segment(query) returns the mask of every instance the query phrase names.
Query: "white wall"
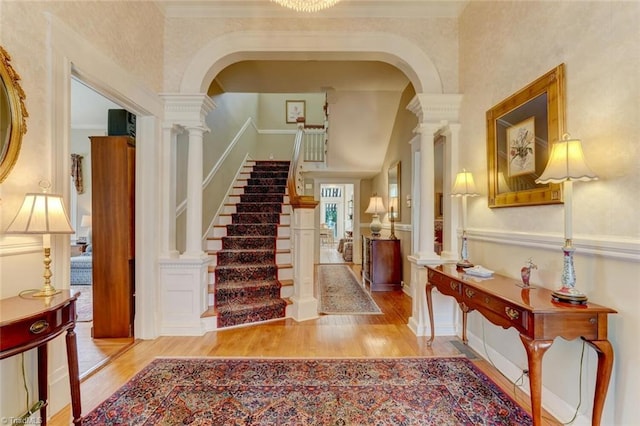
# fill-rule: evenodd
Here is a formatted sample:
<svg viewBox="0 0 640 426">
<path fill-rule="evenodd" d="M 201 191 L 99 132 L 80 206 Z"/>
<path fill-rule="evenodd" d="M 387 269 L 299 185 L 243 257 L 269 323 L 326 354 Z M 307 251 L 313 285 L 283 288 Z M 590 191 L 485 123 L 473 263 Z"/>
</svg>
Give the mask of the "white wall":
<svg viewBox="0 0 640 426">
<path fill-rule="evenodd" d="M 637 212 L 640 207 L 640 159 L 638 135 L 640 130 L 640 51 L 637 44 L 640 39 L 640 2 L 470 2 L 460 20 L 460 85 L 464 95 L 461 113 L 460 162 L 473 172 L 484 195 L 469 200 L 468 227 L 471 231 L 470 253 L 472 261 L 509 276 L 518 277 L 520 268 L 530 256 L 539 267 L 532 277 L 532 283 L 551 288 L 559 287 L 562 262 L 563 205 L 491 209 L 487 207 L 486 129 L 484 112 L 562 62 L 566 65 L 566 130 L 583 141 L 585 155 L 600 181 L 575 184 L 573 209 L 574 243 L 577 247 L 575 262 L 578 285 L 592 301 L 618 310 L 618 314 L 610 317 L 609 338 L 614 347 L 616 359 L 603 425 L 635 425 L 638 421 L 640 393 L 639 372 L 636 360 L 640 346 L 638 335 L 640 295 L 637 283 L 640 273 L 639 253 L 640 229 Z M 582 344 L 578 341 L 568 342 L 558 339 L 544 357 L 544 404 L 566 422 L 579 400 L 579 361 Z M 469 328 L 477 350 L 484 354 L 482 339 L 506 363 L 519 369 L 526 368 L 526 356 L 516 333 L 490 325 L 476 314 L 471 314 Z M 582 404 L 577 424 L 587 424 L 591 416 L 596 360 L 593 349 L 587 348 Z M 542 244 L 534 248 L 530 239 L 539 239 Z"/>
</svg>

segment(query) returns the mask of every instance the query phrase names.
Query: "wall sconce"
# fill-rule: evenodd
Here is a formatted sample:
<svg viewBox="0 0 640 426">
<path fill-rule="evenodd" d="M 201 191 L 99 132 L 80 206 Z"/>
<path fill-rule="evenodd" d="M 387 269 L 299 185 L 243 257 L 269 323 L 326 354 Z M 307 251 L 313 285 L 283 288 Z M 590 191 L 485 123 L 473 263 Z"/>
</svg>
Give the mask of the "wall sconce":
<svg viewBox="0 0 640 426">
<path fill-rule="evenodd" d="M 464 268 L 475 266 L 468 260 L 468 252 L 466 232 L 467 202 L 467 197 L 476 196 L 478 195 L 472 173 L 463 169 L 463 171 L 457 174 L 453 188 L 451 192 L 451 196 L 460 197 L 462 202 L 462 239 L 460 259 L 457 263 L 457 266 Z"/>
<path fill-rule="evenodd" d="M 49 297 L 59 293 L 51 283 L 52 274 L 50 268 L 51 261 L 50 254 L 50 234 L 70 234 L 74 233 L 65 210 L 62 196 L 57 194 L 50 194 L 46 192 L 50 186 L 49 182 L 40 184 L 44 193 L 26 193 L 21 207 L 5 232 L 9 234 L 41 234 L 43 238 L 44 258 L 44 286 L 32 295 L 36 297 Z"/>
<path fill-rule="evenodd" d="M 573 260 L 574 247 L 572 245 L 572 193 L 573 181 L 589 181 L 599 179 L 590 169 L 586 163 L 580 139 L 571 139 L 570 134 L 564 134 L 562 140 L 557 142 L 553 145 L 546 168 L 540 177 L 535 182 L 544 184 L 551 183 L 563 183 L 564 201 L 564 235 L 565 243 L 562 248 L 564 257 L 561 281 L 562 287 L 552 293 L 552 298 L 557 301 L 575 304 L 584 304 L 587 300 L 587 296 L 575 288 L 576 281 Z"/>
</svg>

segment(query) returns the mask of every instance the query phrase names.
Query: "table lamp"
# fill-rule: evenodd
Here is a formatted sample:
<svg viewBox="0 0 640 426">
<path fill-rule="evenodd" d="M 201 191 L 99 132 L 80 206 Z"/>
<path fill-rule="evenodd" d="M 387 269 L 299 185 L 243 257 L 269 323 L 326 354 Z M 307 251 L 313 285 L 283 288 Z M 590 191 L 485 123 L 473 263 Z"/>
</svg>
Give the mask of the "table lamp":
<svg viewBox="0 0 640 426">
<path fill-rule="evenodd" d="M 390 232 L 389 239 L 396 240 L 397 238 L 395 234 L 395 222 L 398 216 L 398 197 L 390 197 L 389 202 L 390 211 L 389 216 L 390 223 L 391 227 Z"/>
<path fill-rule="evenodd" d="M 548 162 L 545 169 L 540 177 L 536 179 L 536 183 L 544 184 L 551 183 L 563 183 L 564 201 L 564 225 L 563 268 L 561 280 L 561 288 L 552 292 L 552 298 L 556 301 L 566 302 L 574 304 L 585 304 L 588 296 L 575 288 L 576 281 L 573 260 L 574 247 L 572 245 L 572 215 L 573 181 L 588 181 L 598 179 L 596 175 L 592 172 L 586 163 L 582 148 L 581 139 L 571 139 L 570 134 L 564 134 L 562 140 L 555 143 L 552 147 Z"/>
<path fill-rule="evenodd" d="M 365 211 L 365 213 L 372 214 L 372 220 L 370 224 L 371 236 L 374 238 L 379 238 L 382 225 L 380 221 L 379 214 L 385 212 L 385 208 L 381 197 L 374 194 L 370 199 L 369 205 Z"/>
<path fill-rule="evenodd" d="M 52 274 L 50 268 L 51 261 L 50 254 L 50 234 L 74 234 L 65 210 L 62 195 L 46 193 L 48 186 L 42 185 L 44 193 L 27 193 L 17 214 L 10 224 L 5 232 L 9 234 L 41 234 L 43 238 L 44 258 L 44 286 L 32 295 L 38 297 L 49 297 L 61 292 L 51 285 Z"/>
<path fill-rule="evenodd" d="M 463 169 L 463 171 L 457 174 L 453 188 L 451 192 L 451 196 L 460 197 L 462 202 L 462 235 L 460 259 L 457 263 L 457 266 L 464 268 L 475 266 L 468 260 L 468 252 L 466 232 L 467 202 L 467 197 L 475 196 L 479 195 L 476 188 L 472 173 Z"/>
</svg>

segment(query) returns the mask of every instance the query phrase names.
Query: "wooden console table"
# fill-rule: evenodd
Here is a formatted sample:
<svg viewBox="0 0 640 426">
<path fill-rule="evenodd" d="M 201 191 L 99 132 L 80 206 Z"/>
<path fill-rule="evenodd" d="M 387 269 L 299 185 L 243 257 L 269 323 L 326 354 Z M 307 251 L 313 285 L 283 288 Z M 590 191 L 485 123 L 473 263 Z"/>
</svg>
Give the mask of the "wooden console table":
<svg viewBox="0 0 640 426">
<path fill-rule="evenodd" d="M 0 359 L 4 359 L 37 347 L 38 363 L 38 387 L 39 399 L 46 402 L 48 397 L 47 343 L 66 331 L 66 345 L 72 405 L 73 419 L 73 424 L 81 424 L 81 405 L 76 336 L 74 329 L 76 318 L 76 302 L 79 292 L 66 290 L 54 296 L 46 298 L 42 297 L 37 298 L 27 295 L 8 298 L 0 300 Z M 40 411 L 43 426 L 47 423 L 45 402 Z"/>
<path fill-rule="evenodd" d="M 607 326 L 608 314 L 617 313 L 612 309 L 590 303 L 580 306 L 576 306 L 552 302 L 550 290 L 533 286 L 524 289 L 516 279 L 494 274 L 490 279 L 472 277 L 456 269 L 455 265 L 443 265 L 435 267 L 428 267 L 428 278 L 426 293 L 431 331 L 430 344 L 434 338 L 434 324 L 432 306 L 432 291 L 435 287 L 440 293 L 454 297 L 461 308 L 463 321 L 462 338 L 466 345 L 467 312 L 476 310 L 493 323 L 506 329 L 512 327 L 518 330 L 528 358 L 533 424 L 541 425 L 542 358 L 557 336 L 571 340 L 579 337 L 595 349 L 598 355 L 598 362 L 592 421 L 592 425 L 599 425 L 610 379 L 614 356 L 613 349 L 607 338 Z"/>
</svg>

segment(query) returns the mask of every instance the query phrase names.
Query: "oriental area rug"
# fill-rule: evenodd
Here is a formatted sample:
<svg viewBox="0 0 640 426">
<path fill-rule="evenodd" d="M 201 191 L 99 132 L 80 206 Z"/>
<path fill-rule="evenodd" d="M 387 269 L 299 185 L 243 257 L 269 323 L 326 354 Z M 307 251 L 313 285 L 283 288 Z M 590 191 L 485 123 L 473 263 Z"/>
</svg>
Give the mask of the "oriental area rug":
<svg viewBox="0 0 640 426">
<path fill-rule="evenodd" d="M 372 298 L 361 284 L 351 269 L 345 265 L 317 265 L 317 280 L 319 304 L 319 313 L 324 314 L 381 314 L 381 311 Z"/>
<path fill-rule="evenodd" d="M 466 358 L 322 359 L 231 359 L 206 358 L 158 359 L 153 361 L 126 384 L 84 418 L 83 425 L 298 425 L 435 425 L 531 425 L 532 421 L 529 415 Z"/>
</svg>

